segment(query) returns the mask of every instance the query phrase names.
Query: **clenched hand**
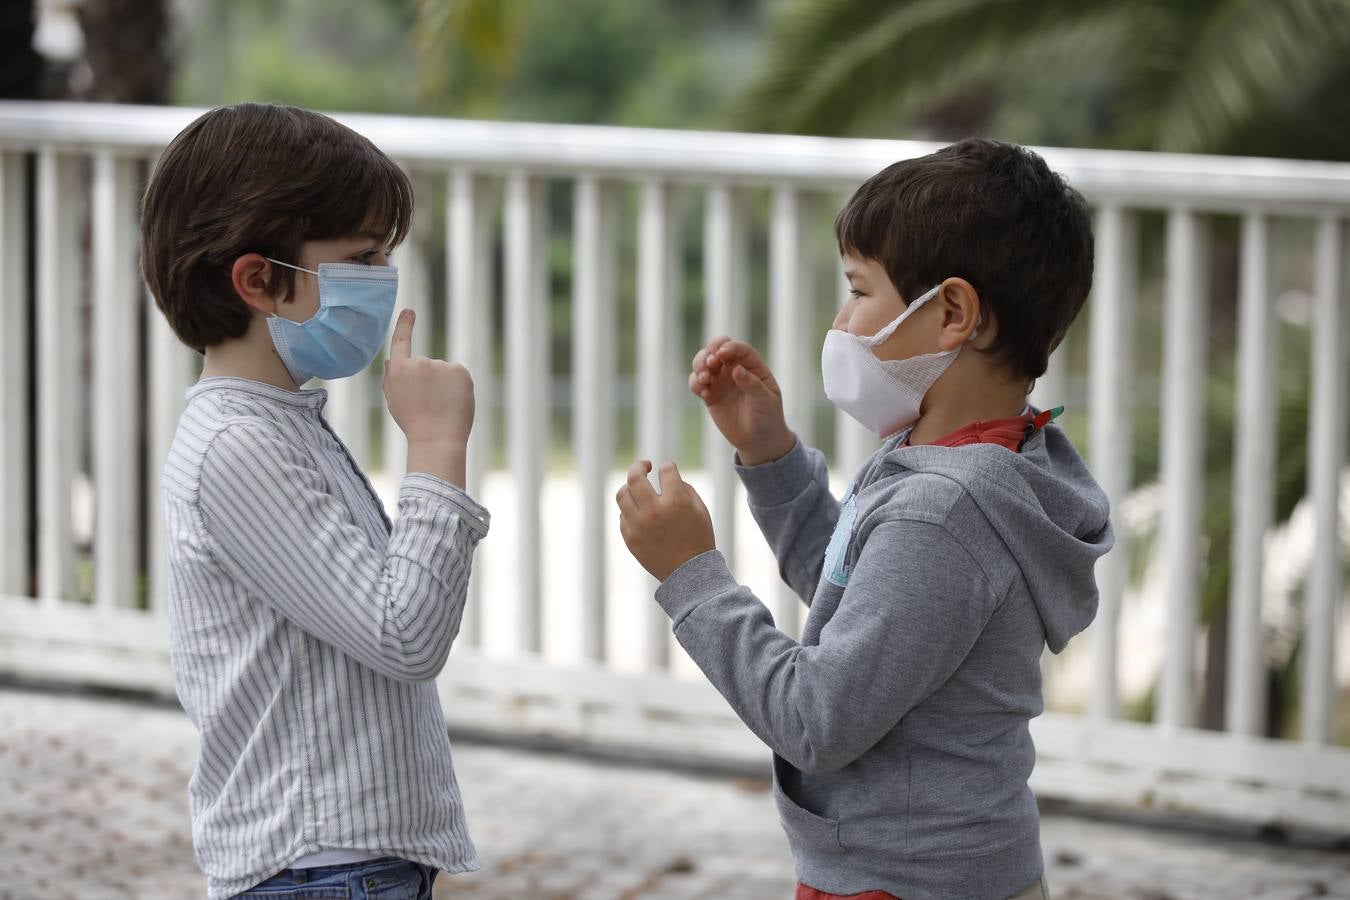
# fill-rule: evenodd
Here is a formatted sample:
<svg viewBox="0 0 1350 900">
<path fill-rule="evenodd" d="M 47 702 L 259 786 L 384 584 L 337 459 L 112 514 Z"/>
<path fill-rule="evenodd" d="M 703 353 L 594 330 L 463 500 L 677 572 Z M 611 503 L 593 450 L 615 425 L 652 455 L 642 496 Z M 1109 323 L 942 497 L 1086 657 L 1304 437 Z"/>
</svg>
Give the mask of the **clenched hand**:
<svg viewBox="0 0 1350 900">
<path fill-rule="evenodd" d="M 698 555 L 715 548 L 715 536 L 710 515 L 696 491 L 682 479 L 674 462 L 664 463 L 659 469 L 660 493 L 653 489 L 647 478 L 652 469 L 651 461 L 639 460 L 629 469 L 626 483 L 617 491 L 616 500 L 621 512 L 620 531 L 631 554 L 652 576 L 663 582 L 678 568 Z"/>
</svg>

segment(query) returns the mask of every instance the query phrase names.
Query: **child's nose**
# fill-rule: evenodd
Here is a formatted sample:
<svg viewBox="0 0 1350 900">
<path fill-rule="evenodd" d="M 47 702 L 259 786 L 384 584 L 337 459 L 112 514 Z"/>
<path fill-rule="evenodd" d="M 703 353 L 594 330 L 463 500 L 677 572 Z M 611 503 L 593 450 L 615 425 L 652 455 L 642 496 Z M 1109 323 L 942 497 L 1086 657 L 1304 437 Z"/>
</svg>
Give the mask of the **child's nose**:
<svg viewBox="0 0 1350 900">
<path fill-rule="evenodd" d="M 847 330 L 847 325 L 851 315 L 853 304 L 851 301 L 842 306 L 831 327 L 836 330 Z"/>
</svg>

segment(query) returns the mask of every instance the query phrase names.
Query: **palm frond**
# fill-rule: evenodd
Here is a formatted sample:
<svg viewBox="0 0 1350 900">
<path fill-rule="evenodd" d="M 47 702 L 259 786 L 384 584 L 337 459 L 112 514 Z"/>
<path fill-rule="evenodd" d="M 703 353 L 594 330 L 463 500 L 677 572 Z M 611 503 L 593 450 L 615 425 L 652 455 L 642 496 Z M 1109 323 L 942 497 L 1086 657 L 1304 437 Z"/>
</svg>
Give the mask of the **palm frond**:
<svg viewBox="0 0 1350 900">
<path fill-rule="evenodd" d="M 778 5 L 767 30 L 766 48 L 749 85 L 731 104 L 729 121 L 737 127 L 760 131 L 789 130 L 793 127 L 785 110 L 822 62 L 837 52 L 839 47 L 871 27 L 879 12 L 879 5 L 871 0 L 791 0 Z"/>
<path fill-rule="evenodd" d="M 932 99 L 935 83 L 970 83 L 961 70 L 992 72 L 1005 63 L 1016 47 L 1043 32 L 1061 33 L 1075 24 L 1099 17 L 1113 5 L 1102 0 L 912 0 L 895 4 L 857 0 L 816 0 L 796 3 L 780 24 L 760 72 L 733 108 L 738 126 L 758 129 L 795 130 L 826 134 L 846 133 L 883 110 L 889 116 Z M 841 18 L 826 25 L 828 10 Z"/>
<path fill-rule="evenodd" d="M 1157 149 L 1198 152 L 1225 145 L 1231 136 L 1309 88 L 1309 81 L 1333 69 L 1350 54 L 1350 0 L 1245 0 L 1217 5 L 1197 36 L 1189 42 L 1163 106 L 1151 111 Z"/>
<path fill-rule="evenodd" d="M 927 106 L 984 86 L 997 95 L 998 104 L 989 136 L 1027 143 L 1069 143 L 1082 139 L 1097 125 L 1089 114 L 1064 108 L 1069 105 L 1091 106 L 1104 91 L 1100 70 L 1117 68 L 1129 51 L 1133 15 L 1126 4 L 1091 17 L 1053 23 L 1020 41 L 998 49 L 973 52 L 955 64 L 936 71 L 923 89 L 898 96 L 889 114 L 891 121 L 906 122 L 918 117 Z M 936 134 L 941 139 L 963 137 L 957 134 Z M 1096 142 L 1106 142 L 1105 136 L 1099 133 Z"/>
</svg>

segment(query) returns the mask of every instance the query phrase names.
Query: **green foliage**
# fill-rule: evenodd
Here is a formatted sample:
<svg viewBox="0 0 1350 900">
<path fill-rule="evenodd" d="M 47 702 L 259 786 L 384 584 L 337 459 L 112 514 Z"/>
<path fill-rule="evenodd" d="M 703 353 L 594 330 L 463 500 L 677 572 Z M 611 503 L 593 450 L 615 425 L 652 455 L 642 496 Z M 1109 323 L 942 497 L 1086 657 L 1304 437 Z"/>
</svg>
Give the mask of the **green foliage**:
<svg viewBox="0 0 1350 900">
<path fill-rule="evenodd" d="M 494 102 L 494 86 L 507 78 L 519 55 L 520 36 L 527 8 L 524 4 L 510 0 L 416 0 L 414 7 L 414 40 L 417 57 L 417 84 L 420 98 L 429 98 L 429 105 L 434 105 L 437 99 L 457 95 L 457 115 L 491 115 Z"/>
<path fill-rule="evenodd" d="M 958 137 L 960 130 L 988 130 L 1021 142 L 1212 152 L 1242 152 L 1258 139 L 1263 151 L 1298 157 L 1350 158 L 1350 134 L 1329 124 L 1350 119 L 1350 0 L 1113 0 L 793 0 L 782 5 L 772 24 L 759 69 L 731 109 L 734 123 L 754 129 L 830 134 L 935 131 L 939 137 Z M 963 116 L 972 95 L 983 98 L 979 116 Z"/>
<path fill-rule="evenodd" d="M 677 127 L 704 124 L 743 72 L 745 53 L 733 51 L 750 40 L 735 18 L 709 17 L 707 4 L 638 0 L 617 4 L 604 0 L 577 0 L 564 4 L 530 0 L 414 0 L 412 27 L 417 69 L 418 105 L 422 111 L 457 116 L 579 123 L 609 123 Z"/>
<path fill-rule="evenodd" d="M 319 109 L 434 114 L 455 117 L 670 127 L 714 126 L 729 94 L 747 77 L 756 3 L 743 0 L 573 0 L 564 4 L 541 0 L 290 0 L 282 6 L 257 0 L 207 0 L 187 15 L 175 88 L 176 102 L 203 106 L 254 99 L 288 102 Z"/>
<path fill-rule="evenodd" d="M 218 1 L 202 5 L 197 19 L 187 22 L 176 80 L 174 101 L 194 105 L 216 105 L 252 100 L 282 102 L 331 111 L 415 112 L 416 98 L 412 85 L 415 71 L 409 51 L 409 23 L 398 1 L 371 3 L 360 0 L 296 0 L 280 5 L 258 0 Z"/>
</svg>

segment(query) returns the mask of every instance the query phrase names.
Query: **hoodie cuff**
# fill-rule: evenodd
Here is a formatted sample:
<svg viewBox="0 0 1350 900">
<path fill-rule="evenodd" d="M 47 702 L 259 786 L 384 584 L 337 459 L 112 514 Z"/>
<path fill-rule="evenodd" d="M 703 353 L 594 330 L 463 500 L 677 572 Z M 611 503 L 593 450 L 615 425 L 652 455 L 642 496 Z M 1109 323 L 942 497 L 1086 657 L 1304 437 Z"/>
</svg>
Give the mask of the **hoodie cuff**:
<svg viewBox="0 0 1350 900">
<path fill-rule="evenodd" d="M 739 586 L 729 569 L 721 551 L 714 549 L 706 551 L 683 564 L 658 587 L 654 598 L 672 620 L 672 627 L 677 628 L 685 617 L 705 601 L 735 589 Z"/>
<path fill-rule="evenodd" d="M 746 488 L 752 507 L 772 507 L 788 502 L 801 494 L 815 479 L 815 461 L 810 450 L 799 439 L 789 453 L 775 461 L 753 466 L 742 465 L 738 453 L 734 458 L 735 470 Z"/>
</svg>

